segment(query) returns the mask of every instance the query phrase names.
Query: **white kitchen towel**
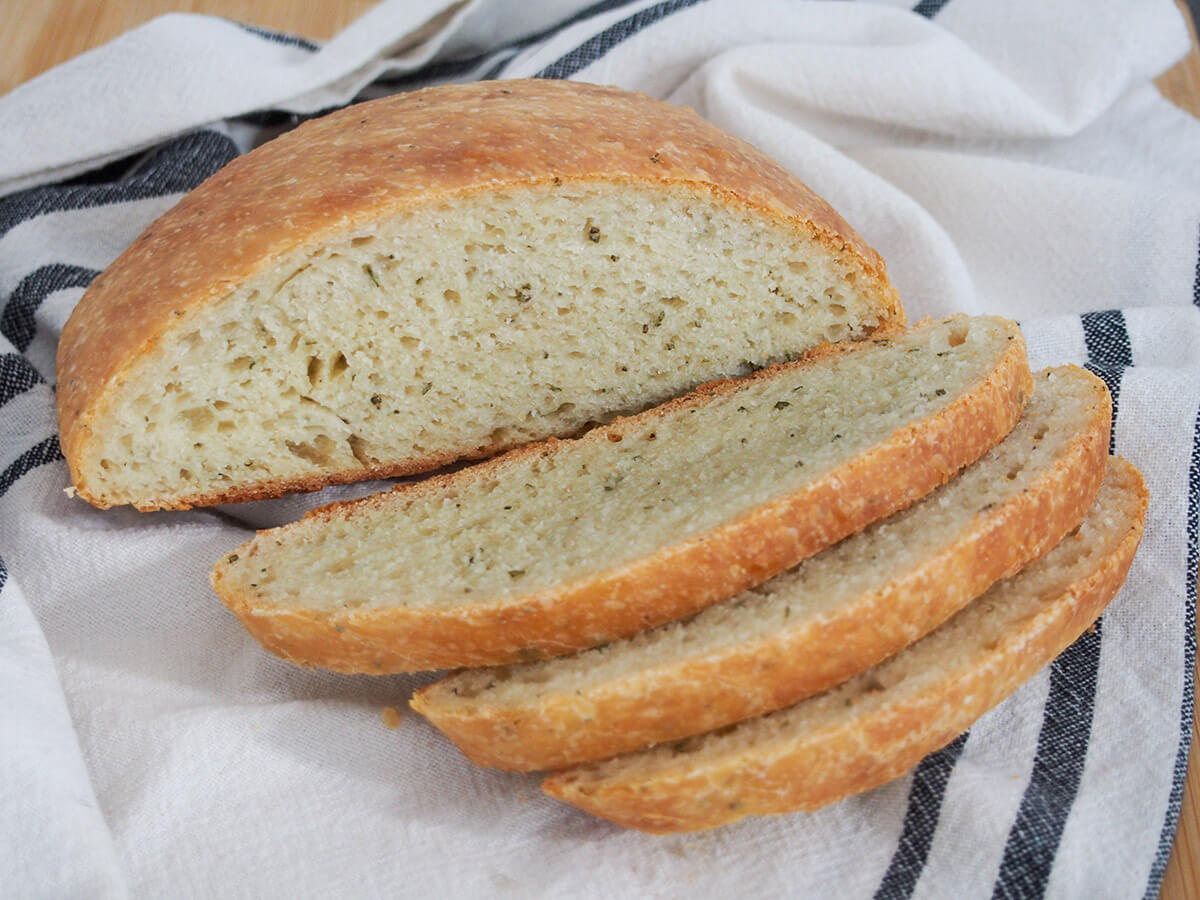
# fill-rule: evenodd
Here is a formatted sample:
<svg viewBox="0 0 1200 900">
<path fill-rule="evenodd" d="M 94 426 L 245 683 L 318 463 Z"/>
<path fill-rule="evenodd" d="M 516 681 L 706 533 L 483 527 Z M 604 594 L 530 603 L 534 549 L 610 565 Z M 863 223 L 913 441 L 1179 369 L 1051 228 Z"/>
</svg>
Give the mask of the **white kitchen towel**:
<svg viewBox="0 0 1200 900">
<path fill-rule="evenodd" d="M 1192 717 L 1196 579 L 1200 528 L 1200 124 L 1161 98 L 1150 81 L 1185 53 L 1188 36 L 1171 0 L 924 0 L 920 4 L 717 0 L 391 3 L 382 5 L 323 47 L 217 20 L 178 16 L 157 21 L 0 99 L 0 394 L 0 895 L 6 897 L 870 897 L 1155 897 L 1178 819 Z M 294 518 L 301 509 L 370 485 L 265 503 L 174 513 L 101 512 L 70 498 L 53 419 L 54 348 L 63 323 L 88 282 L 156 216 L 229 159 L 323 107 L 439 81 L 527 75 L 610 82 L 682 103 L 768 152 L 833 203 L 885 257 L 911 317 L 955 311 L 1000 313 L 1020 319 L 1036 364 L 1085 362 L 1106 379 L 1115 397 L 1114 447 L 1145 472 L 1152 498 L 1145 539 L 1128 581 L 1096 629 L 964 735 L 894 783 L 815 813 L 756 819 L 708 833 L 663 838 L 622 831 L 541 796 L 537 778 L 478 770 L 414 714 L 390 731 L 379 719 L 428 677 L 351 677 L 294 669 L 260 650 L 207 588 L 209 566 L 260 524 Z"/>
</svg>

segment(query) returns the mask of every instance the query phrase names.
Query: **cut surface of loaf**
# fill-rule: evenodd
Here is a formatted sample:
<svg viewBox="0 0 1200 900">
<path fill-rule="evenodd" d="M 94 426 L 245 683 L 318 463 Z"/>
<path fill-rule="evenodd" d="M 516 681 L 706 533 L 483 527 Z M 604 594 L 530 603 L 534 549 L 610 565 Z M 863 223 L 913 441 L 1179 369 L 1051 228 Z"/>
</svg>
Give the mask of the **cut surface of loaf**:
<svg viewBox="0 0 1200 900">
<path fill-rule="evenodd" d="M 767 582 L 682 621 L 572 656 L 522 666 L 463 671 L 418 691 L 411 703 L 478 764 L 516 770 L 552 769 L 603 758 L 708 731 L 783 707 L 829 688 L 875 664 L 923 636 L 1000 579 L 1011 576 L 1059 542 L 1080 521 L 1091 504 L 1106 469 L 1112 403 L 1102 381 L 1082 368 L 1064 367 L 1035 374 L 1035 392 L 1015 429 L 984 457 L 913 506 L 850 537 Z"/>
<path fill-rule="evenodd" d="M 1140 539 L 1148 500 L 1140 474 L 1124 460 L 1114 459 L 1093 506 L 1079 528 L 1045 556 L 1014 577 L 1001 582 L 936 631 L 890 659 L 829 692 L 725 730 L 552 775 L 543 783 L 547 793 L 625 826 L 660 833 L 711 828 L 748 816 L 815 809 L 890 781 L 954 738 L 1062 651 L 1095 620 L 1122 584 Z"/>
<path fill-rule="evenodd" d="M 544 442 L 475 466 L 376 496 L 316 510 L 300 522 L 261 533 L 217 564 L 212 584 L 223 599 L 264 646 L 295 662 L 347 671 L 383 672 L 526 661 L 594 646 L 688 614 L 763 581 L 862 527 L 915 501 L 991 448 L 1014 426 L 1033 387 L 1022 339 L 1014 324 L 1001 319 L 957 317 L 921 325 L 893 339 L 830 347 L 741 380 L 714 383 L 653 410 L 595 429 L 577 440 Z"/>
<path fill-rule="evenodd" d="M 684 109 L 614 88 L 541 80 L 437 87 L 360 104 L 307 123 L 229 164 L 156 222 L 90 286 L 65 327 L 58 353 L 58 406 L 62 445 L 78 495 L 101 507 L 129 503 L 148 510 L 251 499 L 366 478 L 426 471 L 456 459 L 482 456 L 651 406 L 705 382 L 789 359 L 824 341 L 859 338 L 904 318 L 881 259 L 825 202 L 763 155 Z"/>
</svg>

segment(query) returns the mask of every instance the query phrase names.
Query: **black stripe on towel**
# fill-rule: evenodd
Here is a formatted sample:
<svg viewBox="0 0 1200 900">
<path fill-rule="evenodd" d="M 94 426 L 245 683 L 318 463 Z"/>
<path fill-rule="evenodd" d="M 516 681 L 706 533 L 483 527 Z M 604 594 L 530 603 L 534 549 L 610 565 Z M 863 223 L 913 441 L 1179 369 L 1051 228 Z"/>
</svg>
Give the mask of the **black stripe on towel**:
<svg viewBox="0 0 1200 900">
<path fill-rule="evenodd" d="M 912 894 L 928 859 L 941 811 L 945 792 L 953 769 L 965 746 L 969 734 L 964 733 L 941 750 L 926 757 L 915 769 L 909 794 L 907 809 L 899 841 L 888 868 L 875 895 L 875 900 L 907 900 Z"/>
<path fill-rule="evenodd" d="M 191 190 L 239 154 L 234 142 L 227 136 L 211 130 L 203 130 L 178 138 L 143 154 L 121 180 L 102 184 L 75 183 L 48 185 L 28 189 L 0 199 L 0 236 L 26 220 L 48 213 L 82 209 L 161 196 Z"/>
<path fill-rule="evenodd" d="M 320 45 L 308 39 L 296 35 L 273 31 L 262 27 L 229 20 L 243 30 L 273 43 L 300 48 L 311 52 L 315 52 L 321 49 Z"/>
<path fill-rule="evenodd" d="M 1087 757 L 1094 712 L 1102 638 L 1102 618 L 1051 664 L 1049 687 L 1031 776 L 1007 840 L 992 897 L 998 899 L 1043 897 L 1058 850 L 1066 822 L 1076 798 Z M 1085 314 L 1081 317 L 1091 370 L 1104 379 L 1113 397 L 1114 437 L 1122 374 L 1132 363 L 1131 347 L 1123 313 L 1117 310 Z"/>
<path fill-rule="evenodd" d="M 20 478 L 37 467 L 64 459 L 60 447 L 57 435 L 51 435 L 24 453 L 0 473 L 0 496 L 4 495 Z"/>
<path fill-rule="evenodd" d="M 1162 881 L 1171 853 L 1180 814 L 1187 770 L 1194 711 L 1195 689 L 1194 675 L 1197 646 L 1196 638 L 1197 572 L 1200 567 L 1200 410 L 1198 410 L 1193 432 L 1193 445 L 1189 470 L 1189 488 L 1187 508 L 1187 547 L 1185 577 L 1184 668 L 1185 680 L 1181 707 L 1179 741 L 1167 811 L 1160 834 L 1158 848 L 1144 896 L 1146 900 L 1155 900 L 1159 895 Z M 1200 276 L 1196 288 L 1200 292 Z"/>
<path fill-rule="evenodd" d="M 1088 746 L 1093 715 L 1102 630 L 1099 621 L 1094 630 L 1086 633 L 1053 662 L 1050 669 L 1050 685 L 1030 781 L 1023 796 L 1016 820 L 1009 834 L 992 898 L 1011 899 L 1040 897 L 1044 894 L 1066 821 L 1078 790 Z"/>
<path fill-rule="evenodd" d="M 11 400 L 27 391 L 36 385 L 44 382 L 43 378 L 29 362 L 21 355 L 14 353 L 0 354 L 0 408 Z"/>
<path fill-rule="evenodd" d="M 566 79 L 602 57 L 615 47 L 647 27 L 681 10 L 697 4 L 703 0 L 666 0 L 644 9 L 614 24 L 591 38 L 536 74 L 537 78 L 551 78 Z"/>
<path fill-rule="evenodd" d="M 417 70 L 392 76 L 384 76 L 370 83 L 373 85 L 383 85 L 400 88 L 412 85 L 418 85 L 451 80 L 468 74 L 482 66 L 490 59 L 502 53 L 521 46 L 521 41 L 490 50 L 485 53 L 463 58 L 435 61 Z M 489 80 L 485 77 L 478 80 Z"/>
<path fill-rule="evenodd" d="M 528 47 L 547 40 L 559 32 L 591 17 L 629 5 L 637 0 L 600 0 L 566 19 L 535 34 L 519 40 L 510 45 L 513 52 L 502 59 L 493 66 L 482 76 L 482 80 L 496 79 L 517 54 Z"/>
<path fill-rule="evenodd" d="M 480 80 L 494 80 L 500 77 L 509 64 L 520 54 L 521 50 L 517 49 L 509 53 L 503 54 L 500 59 L 496 62 L 482 75 Z"/>
<path fill-rule="evenodd" d="M 1198 243 L 1197 257 L 1193 287 L 1193 303 L 1200 307 L 1200 243 Z"/>
<path fill-rule="evenodd" d="M 1115 446 L 1115 426 L 1117 418 L 1121 378 L 1125 369 L 1132 365 L 1132 351 L 1124 315 L 1119 309 L 1098 312 L 1081 315 L 1088 358 L 1088 368 L 1104 380 L 1111 394 L 1113 406 L 1113 431 L 1110 441 L 1110 453 Z"/>
<path fill-rule="evenodd" d="M 596 15 L 630 5 L 637 0 L 600 0 L 541 30 L 466 58 L 433 62 L 416 71 L 376 80 L 373 84 L 398 85 L 415 82 L 427 83 L 450 79 L 464 75 L 484 65 L 489 60 L 501 56 L 478 80 L 491 80 L 497 77 L 508 63 L 521 51 L 535 44 L 545 41 L 561 31 Z"/>
<path fill-rule="evenodd" d="M 913 12 L 930 19 L 934 17 L 948 4 L 949 0 L 922 0 L 913 8 Z"/>
<path fill-rule="evenodd" d="M 36 330 L 35 315 L 46 297 L 57 291 L 70 288 L 87 287 L 99 273 L 93 269 L 58 263 L 38 268 L 21 280 L 10 296 L 0 316 L 0 333 L 12 343 L 18 351 L 24 352 L 32 341 Z"/>
</svg>

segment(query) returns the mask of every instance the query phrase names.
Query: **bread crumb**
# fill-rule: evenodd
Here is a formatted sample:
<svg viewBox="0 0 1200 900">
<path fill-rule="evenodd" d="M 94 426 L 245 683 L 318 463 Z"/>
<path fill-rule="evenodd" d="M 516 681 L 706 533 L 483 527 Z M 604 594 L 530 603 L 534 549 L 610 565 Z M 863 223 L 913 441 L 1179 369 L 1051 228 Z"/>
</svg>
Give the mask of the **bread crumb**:
<svg viewBox="0 0 1200 900">
<path fill-rule="evenodd" d="M 381 718 L 384 725 L 389 729 L 396 729 L 399 725 L 401 721 L 401 713 L 397 708 L 390 706 L 382 708 Z"/>
</svg>

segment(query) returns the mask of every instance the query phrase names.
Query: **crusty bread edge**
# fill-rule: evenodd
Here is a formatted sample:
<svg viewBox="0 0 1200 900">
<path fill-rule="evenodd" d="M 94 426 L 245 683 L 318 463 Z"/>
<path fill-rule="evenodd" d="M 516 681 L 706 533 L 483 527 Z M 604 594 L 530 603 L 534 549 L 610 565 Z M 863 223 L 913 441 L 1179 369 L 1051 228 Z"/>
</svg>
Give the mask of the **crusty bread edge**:
<svg viewBox="0 0 1200 900">
<path fill-rule="evenodd" d="M 443 608 L 391 608 L 327 612 L 255 606 L 253 597 L 240 594 L 223 579 L 226 559 L 214 568 L 212 583 L 219 596 L 264 647 L 294 663 L 346 672 L 386 673 L 508 663 L 560 655 L 622 637 L 689 614 L 761 582 L 878 519 L 907 506 L 983 455 L 1010 431 L 1020 417 L 1033 388 L 1023 339 L 1014 323 L 1004 322 L 1010 339 L 991 373 L 926 420 L 899 429 L 888 439 L 795 493 L 769 502 L 733 522 L 610 571 L 566 585 L 497 603 Z M 854 351 L 842 345 L 819 348 L 801 359 L 765 370 L 745 379 L 714 382 L 662 406 L 590 431 L 578 440 L 605 441 L 619 438 L 630 428 L 680 408 L 703 404 L 787 367 L 810 366 L 829 355 Z M 560 442 L 553 439 L 520 448 L 471 468 L 395 488 L 416 496 L 466 479 L 497 475 L 523 456 L 552 454 Z M 390 493 L 322 507 L 309 513 L 302 522 L 347 517 L 365 505 L 386 503 Z M 282 528 L 261 533 L 232 555 L 255 555 L 258 541 L 272 540 Z"/>
<path fill-rule="evenodd" d="M 89 286 L 63 330 L 57 349 L 57 415 L 61 446 L 76 495 L 101 509 L 128 502 L 89 488 L 79 462 L 89 454 L 93 423 L 104 415 L 120 384 L 137 375 L 139 363 L 172 332 L 188 327 L 195 312 L 226 297 L 231 285 L 240 284 L 304 246 L 316 246 L 353 233 L 368 222 L 459 197 L 500 189 L 602 182 L 684 187 L 711 192 L 728 204 L 802 229 L 833 253 L 848 253 L 857 261 L 880 302 L 878 313 L 882 323 L 906 324 L 898 295 L 888 280 L 884 261 L 826 201 L 751 145 L 716 128 L 690 110 L 638 93 L 579 83 L 528 80 L 533 90 L 560 93 L 565 108 L 581 89 L 589 102 L 613 99 L 629 107 L 631 123 L 648 114 L 661 116 L 665 135 L 674 127 L 703 136 L 702 147 L 673 147 L 670 161 L 641 156 L 642 147 L 628 147 L 621 141 L 622 121 L 604 124 L 605 151 L 590 151 L 591 172 L 547 171 L 531 174 L 527 165 L 480 178 L 450 167 L 449 156 L 422 181 L 423 194 L 359 190 L 342 195 L 314 195 L 310 207 L 326 210 L 322 224 L 301 235 L 277 232 L 263 214 L 264 253 L 226 272 L 212 264 L 191 292 L 168 294 L 157 290 L 146 271 L 155 259 L 171 258 L 175 249 L 189 247 L 213 225 L 204 207 L 223 191 L 252 198 L 259 169 L 289 162 L 277 152 L 246 154 L 211 176 L 156 221 Z M 484 457 L 508 448 L 495 442 L 467 452 L 454 451 L 286 478 L 270 478 L 231 489 L 152 497 L 131 503 L 139 510 L 174 509 L 276 497 L 292 491 L 309 491 L 335 484 L 427 472 L 456 459 Z M 391 97 L 354 105 L 303 125 L 280 139 L 288 150 L 316 127 L 353 129 L 397 99 Z M 459 97 L 461 86 L 428 88 L 406 94 L 401 102 L 416 107 L 415 115 L 440 92 Z M 524 92 L 526 81 L 482 84 L 480 94 Z M 750 159 L 759 175 L 753 179 L 729 160 Z M 304 178 L 303 164 L 292 161 L 297 177 Z M 618 174 L 599 174 L 605 162 Z M 395 166 L 396 146 L 385 163 Z M 82 307 L 88 314 L 87 325 L 77 313 Z M 601 126 L 581 119 L 580 126 Z M 723 175 L 718 183 L 710 169 Z"/>
<path fill-rule="evenodd" d="M 579 691 L 570 691 L 521 703 L 489 703 L 482 697 L 467 701 L 451 696 L 444 680 L 419 689 L 410 702 L 477 765 L 520 771 L 555 769 L 608 757 L 708 731 L 790 705 L 829 688 L 875 664 L 928 633 L 1000 579 L 1009 577 L 1052 548 L 1081 521 L 1094 499 L 1107 467 L 1112 402 L 1103 381 L 1085 370 L 1065 366 L 1090 382 L 1098 398 L 1086 427 L 1070 439 L 1060 458 L 1036 482 L 975 520 L 967 533 L 911 571 L 816 621 L 671 666 L 659 666 Z"/>
<path fill-rule="evenodd" d="M 816 809 L 889 782 L 950 741 L 1062 652 L 1099 617 L 1125 580 L 1142 534 L 1149 496 L 1139 472 L 1119 457 L 1112 464 L 1134 483 L 1139 509 L 1126 534 L 1093 570 L 1018 629 L 1006 635 L 985 662 L 957 680 L 945 681 L 907 702 L 878 710 L 855 727 L 839 727 L 797 739 L 785 748 L 758 755 L 752 747 L 703 771 L 678 772 L 651 779 L 613 779 L 587 785 L 586 770 L 569 770 L 549 776 L 542 785 L 545 793 L 623 826 L 659 834 L 714 828 L 745 817 Z"/>
</svg>

